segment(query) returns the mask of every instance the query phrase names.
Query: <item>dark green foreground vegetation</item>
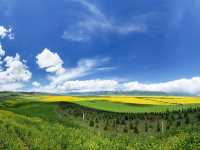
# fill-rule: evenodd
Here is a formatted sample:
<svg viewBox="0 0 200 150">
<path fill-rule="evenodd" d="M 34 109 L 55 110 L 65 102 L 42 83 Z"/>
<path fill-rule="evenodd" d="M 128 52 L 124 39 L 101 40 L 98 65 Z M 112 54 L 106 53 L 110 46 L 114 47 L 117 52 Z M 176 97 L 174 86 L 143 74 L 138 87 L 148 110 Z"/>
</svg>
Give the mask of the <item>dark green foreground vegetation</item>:
<svg viewBox="0 0 200 150">
<path fill-rule="evenodd" d="M 200 111 L 199 107 L 171 112 L 155 113 L 141 113 L 137 114 L 133 113 L 115 113 L 95 110 L 80 106 L 80 105 L 68 103 L 44 103 L 36 101 L 37 96 L 31 96 L 18 94 L 2 93 L 0 95 L 0 149 L 19 150 L 27 150 L 31 149 L 38 150 L 44 150 L 48 149 L 53 150 L 62 150 L 66 149 L 71 150 L 94 150 L 98 149 L 103 150 L 122 150 L 127 149 L 132 150 L 136 149 L 144 150 L 148 149 L 163 150 L 163 149 L 170 150 L 172 149 L 177 150 L 194 150 L 200 148 Z"/>
</svg>

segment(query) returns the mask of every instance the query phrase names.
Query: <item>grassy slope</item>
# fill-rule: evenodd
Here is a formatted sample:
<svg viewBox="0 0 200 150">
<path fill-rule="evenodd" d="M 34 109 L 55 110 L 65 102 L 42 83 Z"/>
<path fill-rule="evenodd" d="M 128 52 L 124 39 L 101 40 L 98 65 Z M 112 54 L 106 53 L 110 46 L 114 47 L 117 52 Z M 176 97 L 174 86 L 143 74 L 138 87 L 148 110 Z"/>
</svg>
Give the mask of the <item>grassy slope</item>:
<svg viewBox="0 0 200 150">
<path fill-rule="evenodd" d="M 108 133 L 100 132 L 90 128 L 85 128 L 84 125 L 80 125 L 79 122 L 72 118 L 63 120 L 57 111 L 58 104 L 54 103 L 45 103 L 33 102 L 35 98 L 28 98 L 23 96 L 19 98 L 7 97 L 0 100 L 0 149 L 17 150 L 33 149 L 42 150 L 50 149 L 54 150 L 65 149 L 75 150 L 102 149 L 107 150 L 114 149 L 112 150 L 119 149 L 121 150 L 126 149 L 153 149 L 157 150 L 162 149 L 194 149 L 199 147 L 200 140 L 199 133 L 199 128 L 195 129 L 190 128 L 179 131 L 173 132 L 167 135 L 153 136 L 129 134 L 122 134 L 112 135 L 112 133 Z"/>
<path fill-rule="evenodd" d="M 96 101 L 85 101 L 73 102 L 75 103 L 86 107 L 93 108 L 100 110 L 116 112 L 133 112 L 137 113 L 150 112 L 157 112 L 170 111 L 177 110 L 181 109 L 194 108 L 200 105 L 195 104 L 197 105 L 142 105 L 136 104 L 118 103 L 111 102 L 109 101 L 100 100 Z"/>
<path fill-rule="evenodd" d="M 55 113 L 54 108 L 49 104 L 44 104 L 46 105 L 40 108 L 41 111 L 34 111 L 34 107 L 25 115 L 21 115 L 14 113 L 8 111 L 0 110 L 0 149 L 10 149 L 15 150 L 22 149 L 42 149 L 40 150 L 51 149 L 53 150 L 58 149 L 80 149 L 84 150 L 93 149 L 133 149 L 161 149 L 165 148 L 170 149 L 185 149 L 187 146 L 187 149 L 193 149 L 193 147 L 197 147 L 200 141 L 200 137 L 198 135 L 197 129 L 190 131 L 189 129 L 176 132 L 160 137 L 154 136 L 138 135 L 113 135 L 95 131 L 92 129 L 79 128 L 70 126 L 66 123 L 59 122 L 58 114 L 54 114 L 54 121 L 51 115 L 46 115 L 45 120 L 40 114 L 47 111 L 51 114 Z M 16 108 L 15 112 L 20 111 L 23 107 L 22 105 L 20 109 Z M 191 141 L 193 140 L 195 137 L 195 141 Z M 193 143 L 191 146 L 191 142 Z"/>
</svg>

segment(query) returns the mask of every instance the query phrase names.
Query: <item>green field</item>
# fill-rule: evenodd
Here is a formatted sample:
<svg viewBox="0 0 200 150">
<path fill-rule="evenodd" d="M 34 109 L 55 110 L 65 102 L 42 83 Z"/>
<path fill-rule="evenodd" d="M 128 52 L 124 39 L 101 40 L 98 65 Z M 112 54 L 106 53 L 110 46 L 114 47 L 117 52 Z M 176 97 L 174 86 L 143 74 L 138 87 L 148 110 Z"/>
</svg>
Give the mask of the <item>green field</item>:
<svg viewBox="0 0 200 150">
<path fill-rule="evenodd" d="M 62 149 L 77 150 L 129 150 L 147 150 L 145 149 L 162 150 L 164 149 L 169 150 L 185 149 L 190 150 L 198 149 L 200 146 L 200 113 L 198 105 L 162 106 L 136 105 L 130 104 L 116 103 L 105 101 L 78 101 L 74 103 L 66 102 L 44 102 L 40 101 L 40 95 L 32 95 L 16 93 L 0 93 L 0 149 L 5 150 L 50 150 L 64 150 Z M 171 110 L 166 113 L 165 110 Z M 138 114 L 134 112 L 140 112 Z"/>
<path fill-rule="evenodd" d="M 96 100 L 92 101 L 85 101 L 73 102 L 82 106 L 83 106 L 96 109 L 105 111 L 118 112 L 131 112 L 133 113 L 158 112 L 170 111 L 179 110 L 191 108 L 195 108 L 199 106 L 200 106 L 199 104 L 181 105 L 147 105 L 135 104 L 119 103 L 102 100 L 95 101 Z"/>
</svg>

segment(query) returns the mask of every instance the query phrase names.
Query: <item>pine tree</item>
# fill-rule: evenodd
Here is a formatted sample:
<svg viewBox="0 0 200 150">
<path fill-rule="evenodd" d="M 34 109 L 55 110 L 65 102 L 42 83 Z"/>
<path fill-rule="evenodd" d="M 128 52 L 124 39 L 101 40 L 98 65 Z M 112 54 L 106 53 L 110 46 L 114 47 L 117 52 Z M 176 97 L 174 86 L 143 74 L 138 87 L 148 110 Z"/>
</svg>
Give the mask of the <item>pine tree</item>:
<svg viewBox="0 0 200 150">
<path fill-rule="evenodd" d="M 190 123 L 190 119 L 188 115 L 185 120 L 185 124 L 189 124 Z"/>
<path fill-rule="evenodd" d="M 124 133 L 127 133 L 128 132 L 128 128 L 125 126 L 123 130 Z"/>
<path fill-rule="evenodd" d="M 198 121 L 200 121 L 200 112 L 197 116 Z"/>
<path fill-rule="evenodd" d="M 130 129 L 132 130 L 134 128 L 132 123 L 130 123 L 129 126 Z"/>
<path fill-rule="evenodd" d="M 160 132 L 161 129 L 160 124 L 161 123 L 157 122 L 157 132 Z"/>
<path fill-rule="evenodd" d="M 95 123 L 99 123 L 98 118 L 96 118 L 95 121 Z"/>
<path fill-rule="evenodd" d="M 181 126 L 181 122 L 179 121 L 176 122 L 176 127 L 180 127 Z"/>
<path fill-rule="evenodd" d="M 94 127 L 94 121 L 92 120 L 90 120 L 89 126 L 92 127 Z"/>
<path fill-rule="evenodd" d="M 108 125 L 106 124 L 104 128 L 105 131 L 109 130 L 108 129 Z"/>
<path fill-rule="evenodd" d="M 116 120 L 116 124 L 120 124 L 120 121 L 118 117 Z"/>
<path fill-rule="evenodd" d="M 145 132 L 148 132 L 148 125 L 146 121 L 145 126 Z"/>
<path fill-rule="evenodd" d="M 139 132 L 137 124 L 134 128 L 134 133 L 136 134 L 140 133 Z"/>
</svg>

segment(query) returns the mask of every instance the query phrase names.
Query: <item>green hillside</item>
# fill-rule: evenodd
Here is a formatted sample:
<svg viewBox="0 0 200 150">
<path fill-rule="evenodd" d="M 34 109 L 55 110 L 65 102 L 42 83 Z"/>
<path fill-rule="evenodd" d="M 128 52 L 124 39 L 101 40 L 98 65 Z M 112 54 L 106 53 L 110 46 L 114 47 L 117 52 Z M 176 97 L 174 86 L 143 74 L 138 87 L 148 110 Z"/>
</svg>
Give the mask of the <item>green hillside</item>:
<svg viewBox="0 0 200 150">
<path fill-rule="evenodd" d="M 177 111 L 169 113 L 145 113 L 138 114 L 109 112 L 97 110 L 75 104 L 62 102 L 52 103 L 38 102 L 36 96 L 20 94 L 6 93 L 1 93 L 0 104 L 0 149 L 5 150 L 61 150 L 65 149 L 76 150 L 115 150 L 138 149 L 142 150 L 149 149 L 161 150 L 166 149 L 174 149 L 191 150 L 198 149 L 200 145 L 200 127 L 200 110 L 191 108 L 186 111 Z M 164 129 L 162 129 L 161 123 L 164 123 Z"/>
</svg>

